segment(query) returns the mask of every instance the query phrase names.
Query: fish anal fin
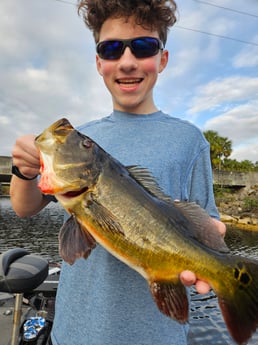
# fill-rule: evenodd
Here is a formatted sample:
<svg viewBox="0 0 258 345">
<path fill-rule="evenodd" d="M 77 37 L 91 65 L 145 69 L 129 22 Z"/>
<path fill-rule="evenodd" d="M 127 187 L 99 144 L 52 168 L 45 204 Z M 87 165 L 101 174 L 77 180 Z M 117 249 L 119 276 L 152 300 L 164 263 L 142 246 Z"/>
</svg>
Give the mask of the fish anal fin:
<svg viewBox="0 0 258 345">
<path fill-rule="evenodd" d="M 154 282 L 150 283 L 150 288 L 153 298 L 157 305 L 160 311 L 167 316 L 176 320 L 181 323 L 184 323 L 188 321 L 189 313 L 189 304 L 186 289 L 179 280 L 175 283 L 159 282 Z"/>
<path fill-rule="evenodd" d="M 64 224 L 60 230 L 59 235 L 59 252 L 61 257 L 68 263 L 73 264 L 75 260 L 81 257 L 86 259 L 90 254 L 92 249 L 94 249 L 96 245 L 96 241 L 88 231 L 83 227 L 80 224 L 76 219 L 74 215 L 71 216 Z"/>
<path fill-rule="evenodd" d="M 230 334 L 238 345 L 246 345 L 258 326 L 258 261 L 252 261 L 247 259 L 239 258 L 232 271 L 234 275 L 234 280 L 231 285 L 232 292 L 230 294 L 227 289 L 224 293 L 220 291 L 215 291 L 218 297 L 218 302 L 220 306 L 223 317 Z"/>
</svg>

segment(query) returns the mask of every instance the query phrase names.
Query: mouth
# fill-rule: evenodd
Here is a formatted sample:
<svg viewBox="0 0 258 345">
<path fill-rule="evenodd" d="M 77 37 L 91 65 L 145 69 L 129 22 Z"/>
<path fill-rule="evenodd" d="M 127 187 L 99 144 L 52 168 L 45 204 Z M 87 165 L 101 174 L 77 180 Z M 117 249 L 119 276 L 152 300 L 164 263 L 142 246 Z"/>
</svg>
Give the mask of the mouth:
<svg viewBox="0 0 258 345">
<path fill-rule="evenodd" d="M 89 187 L 85 187 L 80 190 L 76 191 L 69 191 L 65 193 L 64 193 L 58 195 L 61 196 L 63 198 L 69 199 L 78 197 L 79 196 L 86 192 L 87 192 L 88 188 Z"/>
<path fill-rule="evenodd" d="M 116 81 L 119 85 L 128 86 L 129 86 L 129 87 L 134 85 L 139 84 L 143 81 L 143 78 L 128 78 L 126 79 L 116 79 Z"/>
</svg>

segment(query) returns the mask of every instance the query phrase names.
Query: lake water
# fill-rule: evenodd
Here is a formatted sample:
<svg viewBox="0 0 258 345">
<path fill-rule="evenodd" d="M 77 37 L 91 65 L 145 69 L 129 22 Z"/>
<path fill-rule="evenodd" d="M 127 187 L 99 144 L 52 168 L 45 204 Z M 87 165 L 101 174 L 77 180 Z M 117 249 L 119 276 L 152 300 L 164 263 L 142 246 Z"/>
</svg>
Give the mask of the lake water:
<svg viewBox="0 0 258 345">
<path fill-rule="evenodd" d="M 16 247 L 22 247 L 26 249 L 31 253 L 36 253 L 41 255 L 51 261 L 59 262 L 58 247 L 57 236 L 63 220 L 61 207 L 57 204 L 52 203 L 37 215 L 33 217 L 25 219 L 21 219 L 16 216 L 11 207 L 9 198 L 0 198 L 0 253 L 6 250 Z M 212 291 L 206 295 L 198 295 L 193 288 L 191 294 L 192 299 L 191 303 L 190 330 L 189 345 L 233 345 L 235 344 L 230 337 L 223 321 L 216 297 Z M 258 232 L 245 231 L 229 228 L 227 232 L 226 241 L 228 245 L 233 253 L 253 258 L 258 259 Z M 249 345 L 258 345 L 258 330 L 249 343 Z"/>
</svg>

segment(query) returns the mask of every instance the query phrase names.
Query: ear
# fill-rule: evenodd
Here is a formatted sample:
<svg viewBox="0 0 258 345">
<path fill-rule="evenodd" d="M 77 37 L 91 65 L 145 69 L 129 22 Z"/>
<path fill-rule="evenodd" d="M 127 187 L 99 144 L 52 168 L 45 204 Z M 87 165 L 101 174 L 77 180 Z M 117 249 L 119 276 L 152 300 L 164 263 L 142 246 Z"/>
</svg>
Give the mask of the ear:
<svg viewBox="0 0 258 345">
<path fill-rule="evenodd" d="M 102 70 L 102 62 L 99 56 L 97 54 L 96 57 L 96 65 L 98 73 L 102 76 L 103 75 Z"/>
<path fill-rule="evenodd" d="M 161 73 L 166 67 L 168 62 L 169 54 L 168 50 L 163 50 L 161 53 L 161 57 L 159 69 L 159 73 Z"/>
</svg>

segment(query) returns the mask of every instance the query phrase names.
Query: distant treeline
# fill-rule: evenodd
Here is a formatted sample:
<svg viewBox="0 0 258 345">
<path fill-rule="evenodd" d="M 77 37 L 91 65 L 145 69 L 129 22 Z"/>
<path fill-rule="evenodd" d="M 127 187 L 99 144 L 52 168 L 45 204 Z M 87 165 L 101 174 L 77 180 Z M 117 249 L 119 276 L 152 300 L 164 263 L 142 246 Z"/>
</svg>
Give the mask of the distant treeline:
<svg viewBox="0 0 258 345">
<path fill-rule="evenodd" d="M 232 153 L 232 141 L 225 137 L 220 136 L 216 131 L 209 130 L 204 132 L 203 132 L 205 137 L 209 141 L 210 145 L 210 151 L 212 168 L 221 170 L 230 171 L 241 171 L 245 172 L 254 171 L 258 171 L 258 161 L 255 163 L 249 160 L 238 161 L 235 159 L 231 159 L 229 158 Z"/>
</svg>

